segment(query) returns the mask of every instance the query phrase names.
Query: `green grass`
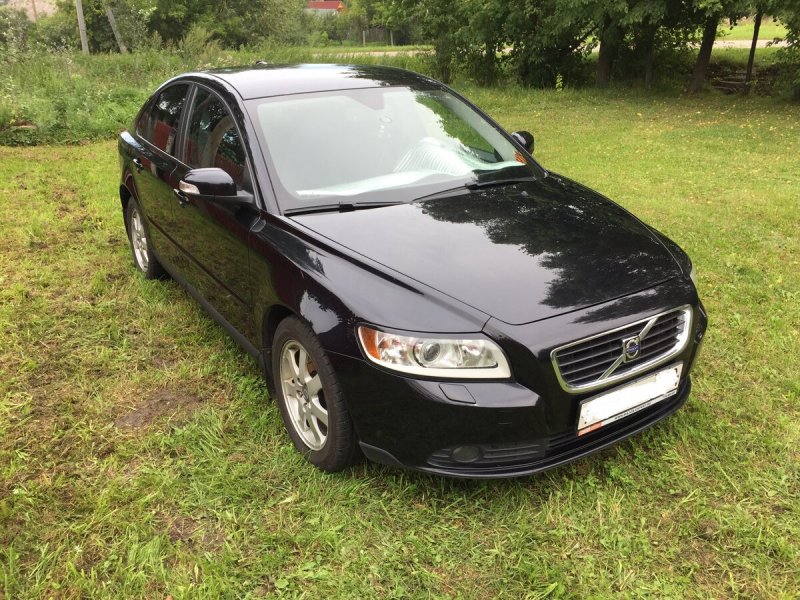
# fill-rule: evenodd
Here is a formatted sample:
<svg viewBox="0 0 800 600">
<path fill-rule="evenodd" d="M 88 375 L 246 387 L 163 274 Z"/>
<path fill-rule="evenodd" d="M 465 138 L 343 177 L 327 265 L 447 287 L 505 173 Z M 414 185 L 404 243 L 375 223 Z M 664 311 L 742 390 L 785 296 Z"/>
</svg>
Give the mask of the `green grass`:
<svg viewBox="0 0 800 600">
<path fill-rule="evenodd" d="M 398 54 L 411 53 L 430 51 L 432 47 L 429 45 L 410 45 L 398 46 L 371 44 L 367 44 L 366 46 L 349 44 L 332 44 L 327 46 L 311 47 L 307 49 L 314 54 L 335 55 L 343 53 L 349 54 L 372 53 Z"/>
<path fill-rule="evenodd" d="M 725 41 L 729 41 L 741 40 L 752 41 L 754 33 L 754 24 L 752 19 L 746 19 L 733 27 L 723 26 L 722 31 L 726 34 L 719 39 Z M 777 38 L 785 38 L 787 31 L 786 27 L 780 22 L 767 17 L 763 19 L 759 32 L 759 40 L 763 40 L 770 41 Z"/>
<path fill-rule="evenodd" d="M 537 477 L 481 483 L 445 480 L 364 464 L 337 476 L 318 473 L 294 452 L 256 367 L 175 283 L 144 281 L 132 268 L 117 198 L 117 157 L 113 140 L 68 147 L 0 148 L 0 490 L 0 598 L 241 598 L 245 597 L 672 598 L 794 598 L 800 588 L 800 366 L 800 250 L 797 191 L 800 187 L 800 116 L 795 109 L 769 99 L 708 96 L 683 100 L 635 93 L 539 92 L 518 89 L 488 90 L 461 88 L 508 128 L 534 131 L 543 164 L 601 190 L 679 242 L 694 258 L 711 323 L 688 404 L 666 422 L 611 450 Z"/>
</svg>

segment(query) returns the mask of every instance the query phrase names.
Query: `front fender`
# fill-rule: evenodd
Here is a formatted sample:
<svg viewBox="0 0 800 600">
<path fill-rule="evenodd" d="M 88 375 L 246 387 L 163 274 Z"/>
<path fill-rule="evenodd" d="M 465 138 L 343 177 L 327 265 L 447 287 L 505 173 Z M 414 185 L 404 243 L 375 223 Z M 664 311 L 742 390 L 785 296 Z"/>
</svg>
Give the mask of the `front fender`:
<svg viewBox="0 0 800 600">
<path fill-rule="evenodd" d="M 363 322 L 400 330 L 440 333 L 461 333 L 480 332 L 489 316 L 441 294 L 433 289 L 353 254 L 329 241 L 296 227 L 290 219 L 270 215 L 260 228 L 251 232 L 251 268 L 256 285 L 254 291 L 254 311 L 262 321 L 273 310 L 289 311 L 308 322 L 327 351 L 361 358 L 361 353 L 356 338 L 356 325 Z M 270 342 L 262 331 L 261 348 L 268 348 Z"/>
</svg>

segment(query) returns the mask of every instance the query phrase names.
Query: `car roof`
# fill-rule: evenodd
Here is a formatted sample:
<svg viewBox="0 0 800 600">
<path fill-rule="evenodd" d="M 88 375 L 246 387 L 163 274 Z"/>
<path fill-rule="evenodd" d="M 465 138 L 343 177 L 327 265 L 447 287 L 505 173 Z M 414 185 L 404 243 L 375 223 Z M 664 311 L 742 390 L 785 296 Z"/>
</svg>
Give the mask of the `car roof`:
<svg viewBox="0 0 800 600">
<path fill-rule="evenodd" d="M 207 71 L 206 74 L 223 80 L 237 91 L 244 100 L 264 97 L 346 89 L 351 89 L 392 86 L 408 86 L 420 88 L 442 87 L 434 80 L 413 72 L 392 67 L 365 65 L 313 64 L 281 65 L 257 64 L 255 66 L 224 68 Z"/>
</svg>

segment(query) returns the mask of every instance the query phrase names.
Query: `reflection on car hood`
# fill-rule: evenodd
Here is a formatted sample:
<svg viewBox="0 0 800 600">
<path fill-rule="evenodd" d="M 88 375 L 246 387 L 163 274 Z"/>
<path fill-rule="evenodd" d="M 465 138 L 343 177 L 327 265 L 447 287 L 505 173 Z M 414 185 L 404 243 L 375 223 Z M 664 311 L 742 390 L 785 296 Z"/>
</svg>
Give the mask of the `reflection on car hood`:
<svg viewBox="0 0 800 600">
<path fill-rule="evenodd" d="M 522 324 L 611 300 L 655 285 L 681 273 L 670 253 L 641 222 L 613 203 L 574 182 L 550 176 L 540 181 L 459 194 L 437 199 L 356 212 L 311 214 L 294 217 L 297 222 L 363 255 L 468 304 L 507 323 Z"/>
</svg>

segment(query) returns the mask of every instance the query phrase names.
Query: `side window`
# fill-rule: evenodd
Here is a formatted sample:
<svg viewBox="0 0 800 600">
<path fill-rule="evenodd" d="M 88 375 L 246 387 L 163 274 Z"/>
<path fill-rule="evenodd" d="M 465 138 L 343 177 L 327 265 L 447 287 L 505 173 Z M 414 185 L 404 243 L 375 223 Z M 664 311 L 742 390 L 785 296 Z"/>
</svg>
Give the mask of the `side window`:
<svg viewBox="0 0 800 600">
<path fill-rule="evenodd" d="M 185 85 L 173 85 L 162 91 L 155 100 L 149 113 L 143 114 L 137 126 L 140 135 L 162 150 L 171 155 L 175 155 L 175 146 L 179 123 L 189 86 Z"/>
<path fill-rule="evenodd" d="M 152 128 L 152 110 L 151 103 L 148 103 L 141 112 L 136 122 L 136 133 L 141 137 L 149 141 Z"/>
<path fill-rule="evenodd" d="M 217 167 L 227 172 L 236 183 L 238 189 L 252 190 L 248 179 L 244 149 L 233 119 L 220 99 L 214 94 L 203 88 L 198 88 L 193 104 L 187 139 L 186 163 L 193 168 Z"/>
</svg>

